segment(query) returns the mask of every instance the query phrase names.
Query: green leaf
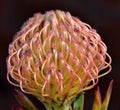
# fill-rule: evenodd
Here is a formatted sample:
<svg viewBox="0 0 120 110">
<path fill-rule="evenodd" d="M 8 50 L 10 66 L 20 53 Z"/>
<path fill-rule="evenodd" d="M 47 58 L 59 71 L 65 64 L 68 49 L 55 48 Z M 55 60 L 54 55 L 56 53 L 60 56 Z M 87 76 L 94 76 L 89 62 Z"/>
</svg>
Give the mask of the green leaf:
<svg viewBox="0 0 120 110">
<path fill-rule="evenodd" d="M 102 103 L 100 91 L 99 86 L 95 92 L 95 96 L 93 105 L 92 110 L 100 110 L 102 105 Z"/>
<path fill-rule="evenodd" d="M 111 81 L 108 88 L 106 95 L 101 108 L 100 110 L 107 110 L 110 98 L 112 90 L 113 82 L 113 80 L 111 80 Z"/>
<path fill-rule="evenodd" d="M 84 93 L 81 93 L 76 99 L 74 102 L 73 106 L 74 110 L 83 110 L 84 100 Z"/>
<path fill-rule="evenodd" d="M 29 97 L 26 97 L 23 93 L 16 89 L 15 90 L 14 95 L 17 100 L 24 109 L 25 107 L 25 110 L 37 110 L 37 109 L 33 104 L 28 98 Z"/>
</svg>

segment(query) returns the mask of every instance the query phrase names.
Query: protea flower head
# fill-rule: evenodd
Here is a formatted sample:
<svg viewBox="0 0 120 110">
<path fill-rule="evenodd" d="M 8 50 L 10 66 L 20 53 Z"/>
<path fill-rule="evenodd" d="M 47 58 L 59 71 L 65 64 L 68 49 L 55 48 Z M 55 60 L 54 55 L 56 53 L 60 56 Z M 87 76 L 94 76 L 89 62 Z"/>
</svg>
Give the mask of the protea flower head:
<svg viewBox="0 0 120 110">
<path fill-rule="evenodd" d="M 20 87 L 23 92 L 34 95 L 42 101 L 46 103 L 54 103 L 59 105 L 64 103 L 64 102 L 73 100 L 80 92 L 93 88 L 97 84 L 99 77 L 100 77 L 110 72 L 111 68 L 111 59 L 107 52 L 107 48 L 101 39 L 100 35 L 93 29 L 87 24 L 81 21 L 76 17 L 71 16 L 69 12 L 66 12 L 58 10 L 54 11 L 53 10 L 47 12 L 44 14 L 39 13 L 34 15 L 34 17 L 30 18 L 23 26 L 20 31 L 16 35 L 13 41 L 9 46 L 9 55 L 7 61 L 8 72 L 7 75 L 8 81 L 12 84 Z M 107 70 L 101 74 L 99 72 L 104 69 Z M 106 56 L 108 60 L 106 62 Z"/>
</svg>

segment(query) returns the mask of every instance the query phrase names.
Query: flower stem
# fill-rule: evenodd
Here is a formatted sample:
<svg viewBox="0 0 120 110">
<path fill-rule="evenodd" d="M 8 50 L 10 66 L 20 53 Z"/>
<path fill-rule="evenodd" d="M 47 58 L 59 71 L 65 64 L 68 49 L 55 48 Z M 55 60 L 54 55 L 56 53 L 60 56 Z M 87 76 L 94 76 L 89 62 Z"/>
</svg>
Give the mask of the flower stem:
<svg viewBox="0 0 120 110">
<path fill-rule="evenodd" d="M 49 110 L 72 110 L 72 106 L 68 104 L 62 106 L 61 104 L 61 106 L 49 105 L 45 105 L 46 109 Z"/>
</svg>

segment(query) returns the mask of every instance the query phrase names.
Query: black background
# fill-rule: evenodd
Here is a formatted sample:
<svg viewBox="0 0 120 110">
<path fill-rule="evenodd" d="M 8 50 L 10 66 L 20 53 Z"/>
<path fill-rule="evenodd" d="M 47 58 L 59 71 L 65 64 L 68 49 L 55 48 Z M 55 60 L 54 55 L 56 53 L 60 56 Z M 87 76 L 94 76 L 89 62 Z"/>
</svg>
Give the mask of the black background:
<svg viewBox="0 0 120 110">
<path fill-rule="evenodd" d="M 7 80 L 6 79 L 6 59 L 8 55 L 8 46 L 11 41 L 12 43 L 13 36 L 14 36 L 16 32 L 18 32 L 23 23 L 24 22 L 35 13 L 38 12 L 44 13 L 46 11 L 53 9 L 59 9 L 65 11 L 69 11 L 73 16 L 77 16 L 79 18 L 83 21 L 89 24 L 94 28 L 97 30 L 97 31 L 101 36 L 103 40 L 106 44 L 108 48 L 108 52 L 111 56 L 113 60 L 112 65 L 113 68 L 109 75 L 102 77 L 98 83 L 101 89 L 102 97 L 104 97 L 106 91 L 109 83 L 111 79 L 114 79 L 114 82 L 112 94 L 108 110 L 120 110 L 120 0 L 67 0 L 0 0 L 0 110 L 11 110 L 11 108 L 10 108 L 12 104 L 17 104 L 17 103 L 12 93 L 13 89 L 13 86 L 9 84 Z M 85 110 L 91 110 L 93 98 L 95 87 L 94 89 L 86 92 L 85 105 Z M 40 108 L 40 110 L 44 109 L 42 105 L 34 101 L 36 105 Z M 34 100 L 34 98 L 31 99 Z"/>
</svg>

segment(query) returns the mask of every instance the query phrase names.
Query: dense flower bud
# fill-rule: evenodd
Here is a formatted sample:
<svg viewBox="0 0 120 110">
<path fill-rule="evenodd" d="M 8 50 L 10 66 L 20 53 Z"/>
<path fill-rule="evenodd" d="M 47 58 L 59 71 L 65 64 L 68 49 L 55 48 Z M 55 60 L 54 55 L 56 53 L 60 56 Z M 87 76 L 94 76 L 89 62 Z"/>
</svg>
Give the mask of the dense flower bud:
<svg viewBox="0 0 120 110">
<path fill-rule="evenodd" d="M 7 74 L 8 81 L 12 84 L 20 87 L 22 91 L 29 94 L 33 94 L 41 100 L 47 103 L 55 102 L 60 104 L 67 100 L 67 101 L 72 100 L 81 92 L 85 90 L 91 89 L 98 82 L 98 78 L 110 72 L 111 68 L 111 59 L 107 52 L 107 48 L 101 39 L 98 33 L 87 24 L 79 20 L 78 18 L 71 16 L 69 12 L 65 12 L 57 10 L 55 11 L 49 11 L 42 15 L 41 13 L 36 14 L 25 23 L 21 29 L 21 31 L 17 34 L 12 42 L 9 47 L 9 56 L 7 60 L 8 73 Z M 108 70 L 100 74 L 98 73 L 103 69 Z M 108 61 L 105 60 L 107 56 Z"/>
</svg>

